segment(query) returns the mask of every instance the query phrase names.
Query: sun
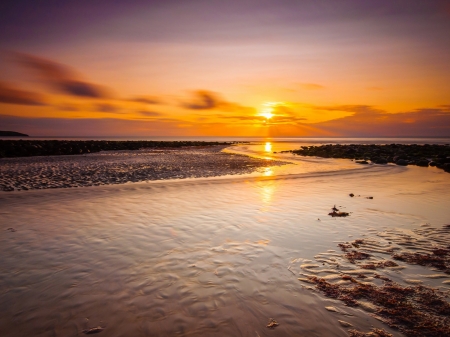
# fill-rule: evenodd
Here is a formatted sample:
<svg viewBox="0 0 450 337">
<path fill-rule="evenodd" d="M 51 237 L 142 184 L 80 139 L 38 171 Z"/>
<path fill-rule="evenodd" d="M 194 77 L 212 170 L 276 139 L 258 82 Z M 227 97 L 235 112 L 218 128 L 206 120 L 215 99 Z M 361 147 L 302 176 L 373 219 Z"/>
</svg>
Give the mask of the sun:
<svg viewBox="0 0 450 337">
<path fill-rule="evenodd" d="M 278 106 L 283 104 L 279 102 L 266 102 L 262 104 L 263 106 L 262 110 L 261 111 L 258 115 L 264 117 L 268 120 L 275 116 L 277 116 L 273 113 L 274 111 L 274 109 Z"/>
<path fill-rule="evenodd" d="M 263 113 L 259 114 L 267 119 L 269 119 L 273 117 L 274 115 L 269 111 L 267 112 L 261 112 Z"/>
</svg>

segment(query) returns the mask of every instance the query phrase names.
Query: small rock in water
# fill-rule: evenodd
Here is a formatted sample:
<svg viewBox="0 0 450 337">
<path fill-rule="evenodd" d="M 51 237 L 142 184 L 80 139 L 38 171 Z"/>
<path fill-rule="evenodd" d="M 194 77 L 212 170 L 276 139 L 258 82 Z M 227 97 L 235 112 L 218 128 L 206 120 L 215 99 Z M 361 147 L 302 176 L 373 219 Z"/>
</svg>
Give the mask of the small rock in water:
<svg viewBox="0 0 450 337">
<path fill-rule="evenodd" d="M 328 214 L 329 215 L 333 217 L 345 217 L 349 216 L 349 213 L 345 212 L 340 212 L 334 211 Z"/>
<path fill-rule="evenodd" d="M 83 330 L 82 332 L 85 334 L 94 334 L 102 332 L 105 328 L 104 328 L 100 326 L 96 327 Z"/>
<path fill-rule="evenodd" d="M 11 232 L 16 232 L 16 229 L 15 229 L 11 227 L 6 229 Z"/>
<path fill-rule="evenodd" d="M 346 327 L 350 327 L 354 326 L 350 323 L 340 320 L 337 321 L 339 322 L 341 326 Z"/>
<path fill-rule="evenodd" d="M 333 312 L 339 312 L 339 310 L 332 306 L 325 307 L 326 310 Z"/>
<path fill-rule="evenodd" d="M 272 328 L 272 329 L 279 325 L 279 324 L 275 319 L 271 318 L 270 318 L 269 322 L 266 327 L 268 328 Z"/>
<path fill-rule="evenodd" d="M 373 197 L 371 196 L 367 197 L 365 198 L 367 199 L 373 199 Z"/>
<path fill-rule="evenodd" d="M 349 194 L 350 197 L 354 197 L 354 194 L 352 193 Z"/>
</svg>

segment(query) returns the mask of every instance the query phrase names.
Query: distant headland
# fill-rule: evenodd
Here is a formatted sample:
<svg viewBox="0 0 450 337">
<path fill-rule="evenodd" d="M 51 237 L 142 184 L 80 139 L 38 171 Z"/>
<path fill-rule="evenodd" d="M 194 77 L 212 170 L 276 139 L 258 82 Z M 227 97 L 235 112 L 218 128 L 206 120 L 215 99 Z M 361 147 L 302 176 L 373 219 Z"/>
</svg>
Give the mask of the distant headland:
<svg viewBox="0 0 450 337">
<path fill-rule="evenodd" d="M 0 131 L 0 137 L 28 137 L 29 135 L 17 132 L 11 131 Z"/>
</svg>

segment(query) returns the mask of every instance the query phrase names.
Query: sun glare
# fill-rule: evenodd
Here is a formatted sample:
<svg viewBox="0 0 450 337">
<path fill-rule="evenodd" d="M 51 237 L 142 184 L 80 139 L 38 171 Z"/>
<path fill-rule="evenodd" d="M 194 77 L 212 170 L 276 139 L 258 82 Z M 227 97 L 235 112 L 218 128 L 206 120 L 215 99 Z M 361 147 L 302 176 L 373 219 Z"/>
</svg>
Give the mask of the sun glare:
<svg viewBox="0 0 450 337">
<path fill-rule="evenodd" d="M 265 117 L 268 120 L 277 115 L 274 114 L 274 110 L 276 107 L 285 104 L 282 102 L 266 102 L 262 104 L 264 106 L 259 114 L 259 116 Z"/>
</svg>

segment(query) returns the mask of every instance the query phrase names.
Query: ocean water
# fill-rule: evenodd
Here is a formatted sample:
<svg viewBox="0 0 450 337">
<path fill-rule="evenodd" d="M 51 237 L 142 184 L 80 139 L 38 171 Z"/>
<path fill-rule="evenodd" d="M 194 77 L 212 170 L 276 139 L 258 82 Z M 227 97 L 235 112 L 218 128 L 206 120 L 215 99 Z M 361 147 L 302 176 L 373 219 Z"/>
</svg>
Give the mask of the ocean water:
<svg viewBox="0 0 450 337">
<path fill-rule="evenodd" d="M 61 137 L 35 136 L 30 137 L 0 137 L 0 139 L 5 139 L 16 140 L 20 139 L 27 140 L 111 140 L 124 141 L 128 140 L 165 141 L 211 141 L 230 142 L 234 141 L 263 143 L 270 142 L 274 144 L 291 143 L 298 145 L 312 144 L 348 144 L 352 143 L 357 144 L 389 144 L 393 143 L 402 144 L 450 144 L 450 138 L 418 138 L 414 137 L 408 138 L 352 138 L 345 137 L 337 138 L 330 138 L 310 137 L 306 138 L 302 137 L 277 137 L 273 138 L 269 137 L 211 137 L 201 136 L 179 137 L 168 136 L 168 137 L 135 136 L 123 137 L 112 136 L 108 137 L 103 136 L 101 137 L 94 136 L 90 137 L 79 137 L 75 136 Z"/>
<path fill-rule="evenodd" d="M 403 167 L 392 165 L 358 165 L 348 160 L 297 157 L 290 154 L 272 154 L 279 151 L 298 147 L 299 141 L 274 142 L 265 140 L 226 149 L 236 153 L 287 160 L 292 164 L 242 176 L 175 180 L 82 188 L 27 191 L 0 194 L 0 213 L 2 221 L 0 242 L 0 336 L 81 336 L 83 329 L 100 326 L 106 329 L 99 336 L 348 336 L 347 330 L 337 320 L 344 320 L 367 332 L 371 326 L 382 327 L 400 336 L 359 308 L 346 308 L 343 304 L 306 289 L 298 279 L 296 259 L 313 260 L 317 254 L 333 250 L 338 252 L 337 243 L 372 236 L 381 231 L 395 229 L 408 231 L 425 225 L 440 226 L 450 222 L 450 174 L 435 168 Z M 428 271 L 418 266 L 413 276 L 406 270 L 391 272 L 394 279 L 419 278 Z M 346 218 L 332 218 L 327 215 L 334 205 L 351 214 Z M 449 289 L 442 279 L 424 279 L 429 285 Z M 331 305 L 354 316 L 344 316 L 325 310 Z M 265 327 L 271 317 L 280 324 L 273 330 Z"/>
</svg>

